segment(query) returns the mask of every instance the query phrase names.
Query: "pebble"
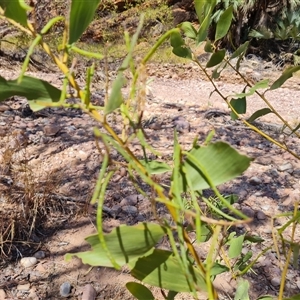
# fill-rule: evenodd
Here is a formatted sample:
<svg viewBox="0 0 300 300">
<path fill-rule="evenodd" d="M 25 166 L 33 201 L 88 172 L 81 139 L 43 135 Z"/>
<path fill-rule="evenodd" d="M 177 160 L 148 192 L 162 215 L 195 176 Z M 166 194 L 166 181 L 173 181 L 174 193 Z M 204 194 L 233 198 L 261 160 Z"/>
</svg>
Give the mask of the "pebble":
<svg viewBox="0 0 300 300">
<path fill-rule="evenodd" d="M 263 205 L 261 206 L 262 210 L 267 211 L 270 209 L 270 205 Z"/>
<path fill-rule="evenodd" d="M 82 298 L 80 299 L 85 300 L 92 300 L 96 299 L 97 293 L 93 286 L 90 284 L 86 284 L 88 285 L 84 286 L 83 291 Z"/>
<path fill-rule="evenodd" d="M 282 172 L 292 169 L 293 167 L 291 163 L 286 163 L 282 165 L 277 168 L 278 171 L 281 172 Z"/>
<path fill-rule="evenodd" d="M 110 212 L 112 215 L 116 217 L 120 212 L 121 210 L 121 206 L 119 205 L 115 205 L 111 208 Z"/>
<path fill-rule="evenodd" d="M 247 216 L 251 218 L 253 218 L 255 214 L 254 210 L 250 208 L 246 207 L 242 208 L 241 212 Z"/>
<path fill-rule="evenodd" d="M 251 177 L 249 181 L 251 185 L 258 185 L 262 183 L 261 179 L 255 176 L 253 177 Z"/>
<path fill-rule="evenodd" d="M 297 178 L 300 178 L 300 169 L 295 169 L 293 172 L 293 176 Z"/>
<path fill-rule="evenodd" d="M 45 252 L 43 251 L 37 251 L 34 255 L 34 257 L 38 259 L 42 259 L 45 258 Z"/>
<path fill-rule="evenodd" d="M 43 131 L 46 136 L 55 136 L 61 129 L 61 127 L 57 125 L 53 124 L 49 124 L 49 125 L 44 126 Z"/>
<path fill-rule="evenodd" d="M 275 287 L 279 287 L 280 286 L 281 278 L 282 277 L 273 277 L 271 280 L 271 284 Z"/>
<path fill-rule="evenodd" d="M 135 195 L 130 195 L 124 198 L 120 203 L 121 206 L 131 205 L 132 206 L 136 205 L 140 199 L 141 200 L 143 197 L 143 196 L 139 194 L 133 194 Z"/>
<path fill-rule="evenodd" d="M 131 215 L 136 215 L 138 213 L 138 209 L 134 206 L 126 205 L 128 206 L 123 206 L 122 209 L 122 211 Z"/>
<path fill-rule="evenodd" d="M 64 282 L 60 287 L 60 293 L 61 297 L 64 297 L 65 298 L 69 296 L 71 291 L 71 284 L 68 282 Z"/>
<path fill-rule="evenodd" d="M 260 211 L 258 211 L 256 216 L 258 220 L 265 220 L 267 218 L 264 212 Z"/>
<path fill-rule="evenodd" d="M 34 266 L 37 262 L 37 258 L 35 257 L 25 257 L 21 259 L 20 262 L 21 266 L 25 268 L 28 268 Z"/>
</svg>

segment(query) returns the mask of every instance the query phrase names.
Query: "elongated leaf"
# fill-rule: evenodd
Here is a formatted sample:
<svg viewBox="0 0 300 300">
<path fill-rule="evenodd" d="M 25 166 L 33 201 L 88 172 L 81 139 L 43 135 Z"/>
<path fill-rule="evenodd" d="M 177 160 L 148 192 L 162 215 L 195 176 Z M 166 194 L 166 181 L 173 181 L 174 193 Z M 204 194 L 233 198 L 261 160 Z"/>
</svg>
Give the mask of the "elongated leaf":
<svg viewBox="0 0 300 300">
<path fill-rule="evenodd" d="M 122 225 L 114 229 L 110 233 L 105 235 L 105 239 L 106 245 L 116 262 L 122 266 L 131 261 L 131 260 L 135 260 L 146 253 L 155 246 L 158 241 L 164 236 L 164 230 L 160 225 L 152 223 L 143 223 L 133 226 L 128 226 Z M 92 246 L 92 250 L 90 251 L 75 253 L 67 253 L 64 259 L 69 260 L 74 256 L 81 258 L 83 262 L 92 266 L 97 266 L 112 267 L 112 263 L 101 246 L 98 235 L 98 234 L 86 237 L 87 242 Z"/>
<path fill-rule="evenodd" d="M 128 282 L 127 284 L 126 282 L 126 287 L 133 296 L 139 300 L 146 300 L 144 299 L 151 300 L 155 300 L 155 299 L 151 291 L 145 286 L 139 283 L 135 282 Z"/>
<path fill-rule="evenodd" d="M 255 236 L 245 235 L 244 240 L 247 241 L 251 242 L 252 243 L 260 243 L 264 241 L 264 239 L 259 236 L 253 235 Z"/>
<path fill-rule="evenodd" d="M 238 98 L 240 98 L 250 96 L 254 94 L 256 90 L 261 89 L 267 88 L 268 87 L 269 79 L 265 79 L 256 83 L 254 86 L 250 88 L 248 92 L 245 92 L 238 94 L 233 95 Z"/>
<path fill-rule="evenodd" d="M 91 0 L 87 1 L 77 0 L 72 0 L 71 5 L 69 24 L 69 44 L 73 44 L 74 43 L 78 40 L 89 25 L 93 19 L 94 17 L 95 12 L 100 2 L 100 0 Z"/>
<path fill-rule="evenodd" d="M 270 90 L 273 90 L 278 88 L 282 86 L 285 82 L 287 80 L 293 76 L 293 72 L 294 73 L 300 70 L 300 66 L 293 66 L 295 67 L 291 67 L 285 70 L 279 78 L 271 85 Z"/>
<path fill-rule="evenodd" d="M 122 72 L 120 72 L 117 76 L 117 77 L 113 83 L 112 88 L 111 94 L 110 94 L 107 105 L 105 107 L 105 111 L 104 109 L 105 114 L 108 114 L 112 112 L 116 109 L 120 107 L 120 106 L 123 102 L 123 96 L 121 90 L 125 82 L 125 79 Z"/>
<path fill-rule="evenodd" d="M 195 0 L 195 6 L 197 15 L 199 20 L 200 26 L 198 31 L 196 40 L 198 44 L 202 42 L 206 39 L 208 33 L 208 29 L 210 25 L 212 20 L 211 15 L 215 6 L 216 6 L 216 0 Z M 201 19 L 204 18 L 204 20 Z"/>
<path fill-rule="evenodd" d="M 179 293 L 174 291 L 169 291 L 168 295 L 167 296 L 166 300 L 174 300 L 176 295 Z"/>
<path fill-rule="evenodd" d="M 212 55 L 206 65 L 207 68 L 213 67 L 221 63 L 223 60 L 225 56 L 226 51 L 223 49 L 221 50 L 219 50 L 212 54 Z"/>
<path fill-rule="evenodd" d="M 33 10 L 32 9 L 32 8 L 26 4 L 24 0 L 14 0 L 16 1 L 10 0 L 0 0 L 0 5 L 3 9 L 4 10 L 4 14 L 6 17 L 11 19 L 15 21 L 25 27 L 27 27 L 27 11 Z"/>
<path fill-rule="evenodd" d="M 240 56 L 240 55 L 245 53 L 248 48 L 249 44 L 249 41 L 246 42 L 240 46 L 239 46 L 237 50 L 235 50 L 233 54 L 230 56 L 230 60 Z"/>
<path fill-rule="evenodd" d="M 141 160 L 140 162 L 146 167 L 149 174 L 161 174 L 166 172 L 171 171 L 171 167 L 167 164 L 163 162 L 155 161 L 148 161 L 147 164 L 145 160 Z"/>
<path fill-rule="evenodd" d="M 233 99 L 229 102 L 238 114 L 245 114 L 247 106 L 246 97 L 242 97 L 242 98 L 237 99 Z M 234 120 L 238 119 L 238 115 L 233 111 L 231 113 L 231 118 Z"/>
<path fill-rule="evenodd" d="M 192 23 L 188 22 L 183 22 L 180 27 L 183 31 L 186 36 L 192 39 L 196 39 L 197 33 L 196 29 L 193 27 Z"/>
<path fill-rule="evenodd" d="M 228 242 L 230 246 L 229 248 L 229 252 L 228 254 L 230 258 L 234 258 L 238 257 L 241 253 L 244 240 L 244 235 L 240 235 L 240 236 L 232 238 L 232 239 Z"/>
<path fill-rule="evenodd" d="M 249 290 L 249 282 L 246 280 L 240 280 L 237 287 L 236 293 L 234 299 L 235 300 L 250 300 L 248 292 Z"/>
<path fill-rule="evenodd" d="M 224 37 L 227 33 L 230 27 L 232 21 L 233 15 L 233 7 L 231 6 L 229 6 L 222 14 L 220 17 L 219 21 L 217 23 L 215 38 L 215 42 L 216 41 Z"/>
<path fill-rule="evenodd" d="M 6 100 L 8 98 L 14 96 L 18 96 L 25 97 L 29 102 L 30 107 L 33 111 L 37 111 L 46 107 L 40 102 L 58 102 L 60 98 L 61 91 L 47 82 L 33 77 L 28 76 L 24 76 L 21 82 L 19 84 L 17 79 L 15 80 L 7 80 L 0 76 L 0 101 Z M 37 100 L 40 103 L 36 103 Z"/>
<path fill-rule="evenodd" d="M 249 117 L 248 122 L 250 122 L 250 123 L 257 119 L 258 118 L 262 116 L 266 115 L 270 113 L 273 113 L 271 109 L 267 108 L 263 108 L 263 109 L 258 110 L 252 114 L 250 118 Z"/>
<path fill-rule="evenodd" d="M 202 147 L 196 146 L 188 153 L 196 159 L 203 169 L 203 171 L 198 168 L 191 159 L 187 158 L 182 164 L 184 168 L 181 171 L 181 175 L 178 188 L 185 191 L 187 186 L 186 184 L 185 173 L 187 173 L 191 179 L 192 186 L 194 190 L 201 190 L 209 188 L 210 186 L 206 180 L 203 172 L 205 171 L 215 186 L 230 180 L 244 172 L 249 166 L 252 159 L 246 156 L 240 154 L 228 144 L 223 142 L 216 142 Z"/>
<path fill-rule="evenodd" d="M 276 298 L 272 296 L 266 295 L 262 296 L 261 296 L 256 300 L 275 300 Z M 288 300 L 286 298 L 283 300 Z"/>
<path fill-rule="evenodd" d="M 177 259 L 173 256 L 172 252 L 159 249 L 154 249 L 152 253 L 138 259 L 136 262 L 131 262 L 128 266 L 132 268 L 131 275 L 144 283 L 148 284 L 169 290 L 180 292 L 190 292 L 191 290 L 189 285 Z M 191 264 L 189 266 L 189 270 L 192 274 L 196 284 L 201 290 L 206 291 L 206 286 L 204 278 L 198 270 Z"/>
</svg>

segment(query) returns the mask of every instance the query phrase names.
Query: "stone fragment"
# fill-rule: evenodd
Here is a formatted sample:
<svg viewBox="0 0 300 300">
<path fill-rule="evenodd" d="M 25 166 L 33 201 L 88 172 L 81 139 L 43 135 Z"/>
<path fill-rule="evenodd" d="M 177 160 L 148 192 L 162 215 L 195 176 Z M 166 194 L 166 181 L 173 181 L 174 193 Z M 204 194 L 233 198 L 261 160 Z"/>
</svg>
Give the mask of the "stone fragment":
<svg viewBox="0 0 300 300">
<path fill-rule="evenodd" d="M 123 206 L 122 209 L 123 212 L 134 216 L 135 215 L 138 213 L 138 209 L 134 206 L 126 205 L 128 206 Z"/>
<path fill-rule="evenodd" d="M 21 259 L 20 262 L 21 266 L 25 268 L 28 268 L 34 266 L 37 262 L 37 258 L 35 257 L 25 257 Z"/>
<path fill-rule="evenodd" d="M 27 284 L 20 284 L 17 286 L 17 290 L 22 291 L 28 291 L 30 288 L 30 283 L 25 283 Z"/>
<path fill-rule="evenodd" d="M 283 164 L 279 166 L 278 166 L 277 170 L 280 172 L 289 171 L 287 170 L 293 169 L 293 167 L 291 163 L 286 163 L 284 164 Z"/>
<path fill-rule="evenodd" d="M 45 258 L 45 252 L 43 251 L 37 251 L 34 255 L 34 257 L 38 259 L 42 259 Z"/>
<path fill-rule="evenodd" d="M 241 210 L 243 214 L 244 214 L 250 218 L 253 218 L 255 214 L 254 210 L 248 207 L 243 207 L 245 208 L 241 208 L 243 209 Z"/>
<path fill-rule="evenodd" d="M 49 125 L 44 126 L 43 131 L 46 136 L 55 136 L 61 129 L 61 127 L 57 125 L 53 124 L 49 124 Z"/>
<path fill-rule="evenodd" d="M 60 287 L 60 293 L 61 297 L 65 298 L 69 296 L 71 291 L 71 284 L 68 282 L 64 282 Z"/>
<path fill-rule="evenodd" d="M 258 185 L 262 183 L 261 179 L 255 176 L 251 177 L 249 181 L 251 185 L 255 185 L 254 186 Z"/>
<path fill-rule="evenodd" d="M 281 279 L 281 277 L 275 276 L 277 277 L 273 277 L 271 280 L 271 282 L 272 286 L 277 287 L 281 286 L 280 285 Z"/>
<path fill-rule="evenodd" d="M 135 195 L 130 195 L 124 198 L 120 203 L 121 206 L 131 205 L 133 206 L 137 204 L 139 200 L 143 199 L 143 196 L 139 194 L 133 194 Z"/>
<path fill-rule="evenodd" d="M 87 284 L 83 289 L 82 300 L 94 300 L 96 299 L 97 293 L 93 286 L 91 284 Z"/>
<path fill-rule="evenodd" d="M 260 211 L 258 211 L 256 216 L 258 220 L 265 220 L 267 217 L 264 212 Z"/>
</svg>

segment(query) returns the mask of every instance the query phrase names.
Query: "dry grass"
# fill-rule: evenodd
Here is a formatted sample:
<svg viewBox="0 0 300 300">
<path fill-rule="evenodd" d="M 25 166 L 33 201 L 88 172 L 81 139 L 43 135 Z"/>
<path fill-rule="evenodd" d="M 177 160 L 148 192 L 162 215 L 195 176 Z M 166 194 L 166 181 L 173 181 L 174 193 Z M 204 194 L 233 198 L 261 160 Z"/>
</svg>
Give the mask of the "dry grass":
<svg viewBox="0 0 300 300">
<path fill-rule="evenodd" d="M 66 204 L 64 199 L 61 199 L 55 195 L 62 177 L 59 173 L 45 172 L 41 166 L 30 166 L 27 151 L 27 140 L 25 135 L 22 131 L 16 130 L 9 135 L 2 139 L 0 147 L 1 154 L 0 171 L 0 258 L 7 260 L 20 256 L 28 251 L 32 252 L 37 250 L 41 246 L 42 236 L 42 232 L 46 232 L 53 223 L 59 224 L 59 221 L 71 216 L 78 212 L 78 208 L 76 204 Z"/>
</svg>

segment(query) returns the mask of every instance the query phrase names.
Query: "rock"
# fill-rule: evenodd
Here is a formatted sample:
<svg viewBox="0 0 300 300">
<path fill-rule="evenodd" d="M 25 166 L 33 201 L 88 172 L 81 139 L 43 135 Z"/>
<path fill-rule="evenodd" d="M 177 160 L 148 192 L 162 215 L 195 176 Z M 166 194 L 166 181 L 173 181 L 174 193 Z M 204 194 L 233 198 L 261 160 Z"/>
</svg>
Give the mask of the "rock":
<svg viewBox="0 0 300 300">
<path fill-rule="evenodd" d="M 143 199 L 143 196 L 139 194 L 136 194 L 128 196 L 121 201 L 120 204 L 122 206 L 130 205 L 133 206 L 137 204 L 139 200 Z"/>
<path fill-rule="evenodd" d="M 121 206 L 119 205 L 114 205 L 111 209 L 111 213 L 115 218 L 121 211 Z"/>
<path fill-rule="evenodd" d="M 21 266 L 25 268 L 28 268 L 34 266 L 37 262 L 37 258 L 35 257 L 25 257 L 21 259 L 20 262 Z"/>
<path fill-rule="evenodd" d="M 46 136 L 55 136 L 61 129 L 61 127 L 57 125 L 53 124 L 49 124 L 49 125 L 44 126 L 43 131 Z"/>
<path fill-rule="evenodd" d="M 271 165 L 272 163 L 272 159 L 271 157 L 267 157 L 261 156 L 255 159 L 256 164 L 257 163 L 263 165 Z"/>
<path fill-rule="evenodd" d="M 69 296 L 71 291 L 71 284 L 68 282 L 64 282 L 60 287 L 60 293 L 61 297 L 65 298 Z"/>
<path fill-rule="evenodd" d="M 17 290 L 22 291 L 28 291 L 30 288 L 30 283 L 26 283 L 28 284 L 20 284 L 17 286 Z"/>
<path fill-rule="evenodd" d="M 282 165 L 277 168 L 278 171 L 281 172 L 287 171 L 291 169 L 293 169 L 293 167 L 291 163 L 286 163 Z"/>
<path fill-rule="evenodd" d="M 96 299 L 97 293 L 93 286 L 91 284 L 87 284 L 83 289 L 82 300 L 92 300 Z"/>
<path fill-rule="evenodd" d="M 0 300 L 5 300 L 6 298 L 6 294 L 4 290 L 2 289 L 0 289 Z"/>
<path fill-rule="evenodd" d="M 35 291 L 30 291 L 29 296 L 28 294 L 27 300 L 39 300 L 39 298 Z"/>
<path fill-rule="evenodd" d="M 298 168 L 299 169 L 295 169 L 292 174 L 293 174 L 294 177 L 299 178 L 300 178 L 300 169 Z"/>
<path fill-rule="evenodd" d="M 255 176 L 254 176 L 250 178 L 249 182 L 250 184 L 255 186 L 261 184 L 262 183 L 261 179 Z"/>
<path fill-rule="evenodd" d="M 122 209 L 122 211 L 128 214 L 132 215 L 136 215 L 138 213 L 138 209 L 134 206 L 126 205 L 128 206 L 123 206 Z"/>
<path fill-rule="evenodd" d="M 275 276 L 277 277 L 273 277 L 271 280 L 271 282 L 272 286 L 277 287 L 281 286 L 280 285 L 281 279 L 281 277 Z"/>
<path fill-rule="evenodd" d="M 258 220 L 265 220 L 267 217 L 264 212 L 260 211 L 258 211 L 256 215 L 256 216 Z"/>
<path fill-rule="evenodd" d="M 45 258 L 45 252 L 43 251 L 39 251 L 35 253 L 34 256 L 34 257 L 38 259 L 42 259 Z"/>
<path fill-rule="evenodd" d="M 241 212 L 250 218 L 253 218 L 255 214 L 254 210 L 250 208 L 246 207 L 245 207 L 243 208 L 242 208 Z"/>
</svg>

